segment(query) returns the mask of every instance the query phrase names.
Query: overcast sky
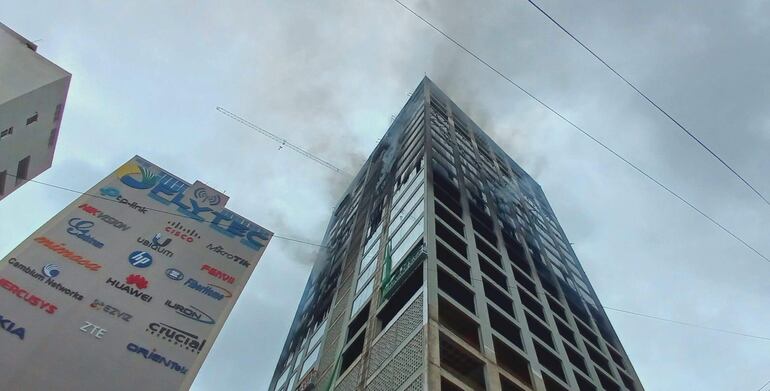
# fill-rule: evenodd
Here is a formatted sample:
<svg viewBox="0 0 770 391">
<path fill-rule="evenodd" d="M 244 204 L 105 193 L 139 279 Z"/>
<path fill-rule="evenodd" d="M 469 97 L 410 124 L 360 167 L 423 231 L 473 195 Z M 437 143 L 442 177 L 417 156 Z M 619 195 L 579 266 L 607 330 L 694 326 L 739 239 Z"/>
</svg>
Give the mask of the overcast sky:
<svg viewBox="0 0 770 391">
<path fill-rule="evenodd" d="M 276 144 L 217 112 L 221 105 L 355 173 L 421 78 L 427 74 L 541 184 L 602 302 L 608 306 L 761 335 L 769 335 L 770 265 L 553 116 L 390 0 L 353 1 L 129 2 L 30 0 L 2 5 L 1 21 L 39 45 L 39 52 L 73 74 L 54 164 L 39 180 L 86 190 L 136 153 L 190 182 L 199 179 L 231 196 L 227 207 L 282 235 L 320 242 L 332 209 L 349 180 Z M 763 192 L 770 195 L 770 85 L 770 2 L 760 0 L 730 1 L 705 0 L 624 2 L 599 1 L 563 2 L 543 0 L 541 5 L 694 131 Z M 770 209 L 677 129 L 524 1 L 404 1 L 511 77 L 742 236 L 765 254 L 770 253 Z M 193 385 L 193 390 L 266 390 L 311 266 L 314 248 L 273 239 Z M 770 342 L 693 329 L 609 311 L 613 324 L 647 390 L 755 390 L 770 379 Z M 78 195 L 30 183 L 0 202 L 0 253 L 5 254 Z"/>
</svg>

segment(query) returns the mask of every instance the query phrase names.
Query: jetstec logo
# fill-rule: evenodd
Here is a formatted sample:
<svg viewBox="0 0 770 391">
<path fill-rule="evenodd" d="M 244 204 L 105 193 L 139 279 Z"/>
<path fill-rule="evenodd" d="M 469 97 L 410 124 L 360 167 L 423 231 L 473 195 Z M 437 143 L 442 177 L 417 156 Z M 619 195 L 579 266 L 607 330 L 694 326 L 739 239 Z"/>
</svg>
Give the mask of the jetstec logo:
<svg viewBox="0 0 770 391">
<path fill-rule="evenodd" d="M 105 187 L 100 189 L 101 195 L 107 197 L 115 199 L 120 203 L 125 205 L 143 214 L 145 214 L 148 209 L 145 207 L 135 202 L 132 202 L 122 196 L 120 190 L 113 187 Z"/>
<path fill-rule="evenodd" d="M 126 322 L 130 321 L 133 315 L 123 312 L 116 308 L 109 305 L 107 305 L 103 302 L 97 299 L 96 299 L 90 304 L 90 308 L 96 310 L 100 310 L 114 317 L 122 320 Z"/>
<path fill-rule="evenodd" d="M 24 340 L 26 331 L 24 327 L 20 327 L 14 322 L 0 314 L 0 328 L 13 335 L 17 336 L 20 340 Z"/>
<path fill-rule="evenodd" d="M 135 251 L 130 254 L 128 258 L 128 262 L 133 266 L 139 268 L 147 268 L 152 264 L 153 260 L 151 255 L 145 251 Z"/>
<path fill-rule="evenodd" d="M 165 274 L 168 278 L 175 281 L 179 281 L 183 279 L 184 279 L 184 275 L 180 270 L 173 268 L 170 268 L 166 269 Z"/>
<path fill-rule="evenodd" d="M 130 352 L 135 353 L 143 357 L 143 358 L 164 366 L 183 375 L 187 373 L 187 368 L 174 361 L 167 358 L 155 352 L 155 349 L 149 350 L 138 345 L 134 343 L 129 343 L 127 346 L 127 350 Z"/>
<path fill-rule="evenodd" d="M 232 284 L 235 282 L 235 277 L 228 274 L 205 263 L 201 268 L 201 270 L 206 271 L 211 275 L 227 283 Z"/>
<path fill-rule="evenodd" d="M 49 314 L 54 314 L 58 307 L 42 298 L 33 294 L 25 289 L 5 278 L 1 278 L 0 281 L 0 286 L 18 298 L 26 302 L 30 305 L 38 308 Z"/>
<path fill-rule="evenodd" d="M 44 266 L 41 273 L 34 268 L 23 264 L 15 258 L 10 258 L 8 262 L 10 265 L 37 280 L 43 282 L 49 286 L 57 290 L 64 295 L 69 296 L 79 301 L 82 301 L 83 297 L 79 292 L 66 287 L 53 279 L 60 274 L 59 266 L 52 264 L 48 264 Z"/>
<path fill-rule="evenodd" d="M 207 284 L 205 285 L 200 283 L 196 280 L 190 277 L 183 285 L 215 300 L 219 301 L 225 298 L 232 297 L 232 293 L 226 289 L 213 284 Z"/>
<path fill-rule="evenodd" d="M 201 310 L 191 305 L 189 306 L 185 306 L 181 304 L 172 302 L 170 299 L 165 301 L 165 305 L 169 308 L 173 309 L 176 313 L 187 318 L 206 324 L 214 324 L 215 322 L 213 318 Z"/>
<path fill-rule="evenodd" d="M 201 340 L 199 336 L 163 323 L 152 322 L 147 326 L 146 331 L 152 335 L 159 338 L 172 343 L 196 354 L 200 353 L 206 343 L 205 339 Z"/>
<path fill-rule="evenodd" d="M 141 237 L 137 237 L 137 242 L 161 255 L 171 258 L 174 256 L 174 253 L 165 247 L 171 242 L 172 238 L 167 238 L 163 239 L 162 234 L 158 233 L 150 240 L 145 239 Z"/>
<path fill-rule="evenodd" d="M 121 282 L 112 278 L 108 278 L 105 283 L 128 294 L 138 298 L 143 301 L 149 303 L 153 297 L 145 293 L 141 290 L 148 288 L 148 281 L 142 276 L 138 274 L 131 274 L 126 278 L 125 283 L 121 283 Z M 137 286 L 135 288 L 131 287 L 131 285 Z"/>
<path fill-rule="evenodd" d="M 68 249 L 64 243 L 57 244 L 46 237 L 36 237 L 34 241 L 69 260 L 80 265 L 89 270 L 93 271 L 97 271 L 101 269 L 102 265 L 99 264 L 87 259 Z"/>
<path fill-rule="evenodd" d="M 127 224 L 111 216 L 104 213 L 100 210 L 86 203 L 79 205 L 80 209 L 93 216 L 94 216 L 108 224 L 114 227 L 123 231 L 129 230 L 131 228 Z"/>
<path fill-rule="evenodd" d="M 221 245 L 215 246 L 211 243 L 206 246 L 206 248 L 215 253 L 221 255 L 225 258 L 234 262 L 242 266 L 247 268 L 250 266 L 250 262 L 234 254 L 227 252 Z"/>
<path fill-rule="evenodd" d="M 68 226 L 66 232 L 93 246 L 97 248 L 101 248 L 105 245 L 103 243 L 97 240 L 90 235 L 90 229 L 96 224 L 91 221 L 78 218 L 73 218 L 68 221 Z"/>
<path fill-rule="evenodd" d="M 200 235 L 193 229 L 185 228 L 181 223 L 174 221 L 168 221 L 164 231 L 185 241 L 185 242 L 192 243 L 197 239 L 200 239 Z"/>
</svg>

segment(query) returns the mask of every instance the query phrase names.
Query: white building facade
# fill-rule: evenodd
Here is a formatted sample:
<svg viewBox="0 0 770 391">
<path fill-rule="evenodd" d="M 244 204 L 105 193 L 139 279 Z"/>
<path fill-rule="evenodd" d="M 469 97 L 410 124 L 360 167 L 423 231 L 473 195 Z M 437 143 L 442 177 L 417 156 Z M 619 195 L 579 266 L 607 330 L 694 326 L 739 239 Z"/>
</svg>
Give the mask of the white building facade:
<svg viewBox="0 0 770 391">
<path fill-rule="evenodd" d="M 0 23 L 0 200 L 31 179 L 43 172 L 51 166 L 71 77 L 69 73 L 36 52 L 37 45 Z"/>
</svg>

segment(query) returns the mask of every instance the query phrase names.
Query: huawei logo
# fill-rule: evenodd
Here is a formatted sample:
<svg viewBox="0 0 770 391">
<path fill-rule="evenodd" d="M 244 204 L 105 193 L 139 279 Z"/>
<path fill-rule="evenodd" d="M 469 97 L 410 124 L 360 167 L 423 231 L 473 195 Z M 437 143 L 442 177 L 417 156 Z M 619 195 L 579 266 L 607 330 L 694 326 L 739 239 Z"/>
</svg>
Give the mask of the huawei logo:
<svg viewBox="0 0 770 391">
<path fill-rule="evenodd" d="M 130 285 L 133 285 L 140 289 L 144 289 L 148 287 L 148 282 L 143 276 L 136 274 L 130 274 L 126 279 L 126 283 Z"/>
</svg>

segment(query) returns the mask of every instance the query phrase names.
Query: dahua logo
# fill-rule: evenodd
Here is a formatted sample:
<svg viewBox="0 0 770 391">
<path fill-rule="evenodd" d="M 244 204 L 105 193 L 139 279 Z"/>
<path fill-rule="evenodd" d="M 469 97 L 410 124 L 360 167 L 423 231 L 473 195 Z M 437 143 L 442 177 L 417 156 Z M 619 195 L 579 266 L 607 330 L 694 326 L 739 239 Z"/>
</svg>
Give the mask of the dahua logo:
<svg viewBox="0 0 770 391">
<path fill-rule="evenodd" d="M 187 318 L 206 324 L 214 324 L 215 322 L 213 318 L 201 310 L 192 305 L 188 306 L 185 306 L 179 303 L 175 303 L 170 300 L 166 300 L 165 305 L 169 308 L 173 309 L 178 314 Z"/>
<path fill-rule="evenodd" d="M 149 248 L 159 254 L 172 258 L 174 255 L 174 253 L 165 247 L 171 242 L 172 238 L 165 238 L 165 240 L 159 232 L 150 240 L 140 237 L 137 238 L 137 242 Z"/>
<path fill-rule="evenodd" d="M 0 314 L 0 328 L 13 335 L 17 336 L 20 340 L 24 340 L 26 331 L 24 327 L 21 327 L 14 322 Z"/>
<path fill-rule="evenodd" d="M 100 189 L 101 195 L 107 197 L 116 199 L 120 203 L 130 207 L 140 213 L 145 214 L 147 210 L 147 208 L 135 202 L 132 202 L 122 196 L 120 190 L 113 187 L 106 187 Z"/>
<path fill-rule="evenodd" d="M 73 218 L 68 221 L 68 227 L 66 232 L 91 245 L 97 248 L 101 248 L 105 245 L 103 243 L 95 239 L 90 233 L 91 228 L 96 224 L 91 221 L 78 218 Z"/>
<path fill-rule="evenodd" d="M 232 297 L 232 293 L 227 290 L 226 289 L 213 284 L 208 284 L 204 285 L 200 283 L 194 279 L 190 278 L 183 284 L 187 287 L 216 300 L 219 301 L 224 298 Z"/>
<path fill-rule="evenodd" d="M 175 281 L 179 281 L 183 279 L 184 279 L 184 275 L 180 270 L 172 268 L 168 268 L 165 272 L 166 276 L 170 279 Z"/>
<path fill-rule="evenodd" d="M 200 353 L 206 343 L 205 339 L 200 339 L 199 336 L 163 323 L 154 323 L 149 324 L 146 331 L 152 335 L 172 343 L 196 354 Z"/>
<path fill-rule="evenodd" d="M 152 300 L 152 296 L 148 295 L 141 290 L 147 288 L 148 282 L 143 276 L 136 274 L 131 274 L 126 278 L 125 283 L 121 283 L 121 282 L 112 278 L 108 278 L 105 283 L 128 294 L 138 298 L 143 301 L 148 303 Z M 133 284 L 136 288 L 132 287 Z"/>
<path fill-rule="evenodd" d="M 193 243 L 196 239 L 200 239 L 200 235 L 193 229 L 185 228 L 181 223 L 177 222 L 168 221 L 164 231 L 172 235 L 180 238 L 185 241 L 189 243 Z"/>
<path fill-rule="evenodd" d="M 152 264 L 153 260 L 151 255 L 145 251 L 134 251 L 129 255 L 128 260 L 131 265 L 135 267 L 142 268 L 147 268 Z"/>
</svg>

